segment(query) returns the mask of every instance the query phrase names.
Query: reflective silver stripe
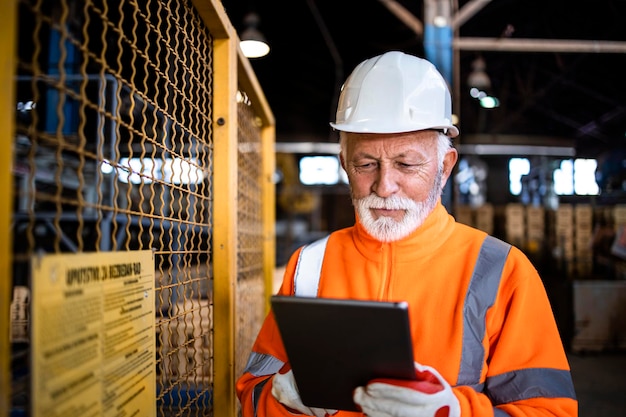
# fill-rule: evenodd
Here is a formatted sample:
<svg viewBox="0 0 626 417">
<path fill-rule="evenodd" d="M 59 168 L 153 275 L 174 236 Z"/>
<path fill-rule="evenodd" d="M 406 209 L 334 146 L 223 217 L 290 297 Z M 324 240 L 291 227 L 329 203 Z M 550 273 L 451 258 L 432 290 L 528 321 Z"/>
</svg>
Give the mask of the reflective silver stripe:
<svg viewBox="0 0 626 417">
<path fill-rule="evenodd" d="M 486 332 L 486 315 L 488 308 L 494 304 L 499 286 L 504 265 L 510 249 L 511 245 L 491 236 L 487 236 L 481 247 L 465 298 L 464 309 L 463 339 L 460 369 L 456 385 L 474 385 L 479 383 L 485 353 L 482 342 Z"/>
<path fill-rule="evenodd" d="M 572 379 L 569 371 L 548 368 L 532 368 L 513 371 L 488 378 L 485 384 L 485 393 L 495 405 L 508 403 L 516 401 L 539 397 L 550 398 L 569 398 L 576 399 L 576 396 Z"/>
<path fill-rule="evenodd" d="M 313 297 L 317 296 L 319 282 L 323 259 L 326 246 L 329 236 L 327 236 L 305 246 L 300 252 L 294 276 L 294 290 L 296 296 L 304 296 Z"/>
<path fill-rule="evenodd" d="M 278 372 L 285 363 L 269 354 L 261 354 L 256 352 L 252 352 L 245 367 L 244 372 L 248 372 L 257 377 L 260 376 L 272 375 Z"/>
</svg>

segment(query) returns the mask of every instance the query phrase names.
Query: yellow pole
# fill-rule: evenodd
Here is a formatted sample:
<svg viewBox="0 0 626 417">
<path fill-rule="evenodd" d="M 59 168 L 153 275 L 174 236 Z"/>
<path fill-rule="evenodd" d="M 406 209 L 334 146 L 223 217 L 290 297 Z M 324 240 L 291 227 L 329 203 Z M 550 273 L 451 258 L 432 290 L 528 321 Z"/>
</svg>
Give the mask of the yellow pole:
<svg viewBox="0 0 626 417">
<path fill-rule="evenodd" d="M 11 353 L 9 337 L 10 327 L 10 319 L 9 308 L 11 299 L 12 279 L 12 237 L 11 226 L 13 191 L 12 169 L 13 147 L 15 127 L 14 123 L 16 102 L 15 97 L 16 47 L 17 41 L 16 25 L 17 15 L 17 0 L 5 0 L 0 2 L 0 63 L 0 83 L 3 87 L 3 93 L 0 100 L 0 154 L 0 188 L 5 194 L 0 200 L 0 307 L 0 372 L 0 417 L 8 417 L 11 405 L 11 380 L 10 363 Z"/>
<path fill-rule="evenodd" d="M 235 379 L 235 297 L 237 286 L 237 191 L 238 187 L 237 156 L 237 105 L 236 101 L 237 83 L 237 44 L 235 39 L 214 39 L 214 84 L 213 131 L 214 135 L 213 216 L 214 221 L 213 234 L 213 261 L 214 337 L 213 341 L 214 351 L 214 416 L 235 416 L 236 398 L 234 391 Z"/>
</svg>

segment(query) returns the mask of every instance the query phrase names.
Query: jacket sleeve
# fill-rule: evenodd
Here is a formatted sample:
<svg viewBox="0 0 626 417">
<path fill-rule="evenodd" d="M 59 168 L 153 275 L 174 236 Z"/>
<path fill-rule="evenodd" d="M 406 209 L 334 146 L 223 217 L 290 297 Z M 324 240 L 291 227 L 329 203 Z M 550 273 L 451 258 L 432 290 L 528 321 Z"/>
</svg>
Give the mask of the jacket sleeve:
<svg viewBox="0 0 626 417">
<path fill-rule="evenodd" d="M 271 311 L 265 319 L 254 344 L 244 372 L 238 379 L 236 383 L 236 393 L 242 408 L 242 417 L 255 417 L 284 416 L 293 417 L 294 415 L 275 399 L 271 393 L 273 375 L 286 365 L 287 358 L 277 326 Z M 297 257 L 297 252 L 291 259 L 287 266 L 284 279 L 279 293 L 286 294 L 291 294 L 294 268 Z"/>
<path fill-rule="evenodd" d="M 578 406 L 568 361 L 544 286 L 535 268 L 519 249 L 512 248 L 503 271 L 501 283 L 495 303 L 488 311 L 486 319 L 487 333 L 483 341 L 485 352 L 482 393 L 477 392 L 475 387 L 459 386 L 455 388 L 455 393 L 459 399 L 463 417 L 488 415 L 503 416 L 578 416 Z"/>
<path fill-rule="evenodd" d="M 236 383 L 236 392 L 241 404 L 243 417 L 283 416 L 293 416 L 271 394 L 272 378 L 286 363 L 286 359 L 279 334 L 271 312 L 266 318 L 262 328 L 258 335 L 243 374 Z"/>
</svg>

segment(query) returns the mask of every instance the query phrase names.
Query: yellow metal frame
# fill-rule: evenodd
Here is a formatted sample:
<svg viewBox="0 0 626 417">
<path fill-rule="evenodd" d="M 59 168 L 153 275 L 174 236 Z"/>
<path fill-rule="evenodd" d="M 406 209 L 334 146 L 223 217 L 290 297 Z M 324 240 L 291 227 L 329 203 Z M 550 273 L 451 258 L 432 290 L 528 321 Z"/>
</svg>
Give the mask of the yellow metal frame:
<svg viewBox="0 0 626 417">
<path fill-rule="evenodd" d="M 214 0 L 210 2 L 194 0 L 194 5 L 199 12 L 213 37 L 213 62 L 214 66 L 213 105 L 214 161 L 213 196 L 220 196 L 214 200 L 213 256 L 214 354 L 213 415 L 218 416 L 235 416 L 237 411 L 237 400 L 234 389 L 236 379 L 235 370 L 235 293 L 237 289 L 237 169 L 237 93 L 240 82 L 249 94 L 254 109 L 261 119 L 261 134 L 263 142 L 263 169 L 264 263 L 264 278 L 267 297 L 271 293 L 273 269 L 275 264 L 274 233 L 275 212 L 273 175 L 274 171 L 274 118 L 249 62 L 243 55 L 239 46 L 239 39 L 220 2 Z"/>
<path fill-rule="evenodd" d="M 213 362 L 213 415 L 236 417 L 238 408 L 234 387 L 236 379 L 235 369 L 236 317 L 235 303 L 237 291 L 237 202 L 238 170 L 237 157 L 238 145 L 237 92 L 240 87 L 246 90 L 255 112 L 261 120 L 262 155 L 263 231 L 263 272 L 267 312 L 269 305 L 275 261 L 275 212 L 274 205 L 275 195 L 273 178 L 275 166 L 274 150 L 275 128 L 274 118 L 250 64 L 239 49 L 239 39 L 220 1 L 216 0 L 193 0 L 193 4 L 207 26 L 213 39 L 213 117 L 211 130 L 214 134 L 214 171 L 213 186 L 214 204 L 212 246 L 213 250 L 213 309 Z M 12 265 L 11 228 L 13 203 L 12 198 L 13 181 L 12 163 L 15 122 L 15 90 L 17 27 L 17 0 L 0 1 L 2 21 L 0 32 L 0 53 L 3 58 L 0 70 L 0 80 L 5 89 L 0 104 L 1 131 L 0 144 L 0 187 L 6 194 L 0 203 L 0 302 L 2 308 L 0 315 L 0 417 L 8 417 L 11 406 L 11 347 L 9 337 Z"/>
<path fill-rule="evenodd" d="M 8 417 L 11 404 L 11 388 L 9 324 L 10 320 L 9 308 L 11 299 L 12 255 L 11 223 L 12 207 L 12 151 L 15 126 L 15 88 L 14 77 L 16 69 L 17 15 L 17 2 L 13 0 L 0 1 L 0 15 L 2 19 L 0 26 L 0 56 L 2 57 L 0 69 L 0 83 L 3 87 L 3 93 L 0 100 L 0 154 L 0 188 L 5 194 L 0 200 L 0 304 L 1 308 L 0 313 L 0 417 Z"/>
</svg>

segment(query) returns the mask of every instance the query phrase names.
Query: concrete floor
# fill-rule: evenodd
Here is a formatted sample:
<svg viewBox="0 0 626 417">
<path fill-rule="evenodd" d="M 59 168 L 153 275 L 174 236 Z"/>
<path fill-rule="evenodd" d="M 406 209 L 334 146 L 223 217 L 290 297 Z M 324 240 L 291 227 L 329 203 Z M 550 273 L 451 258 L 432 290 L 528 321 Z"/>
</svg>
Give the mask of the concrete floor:
<svg viewBox="0 0 626 417">
<path fill-rule="evenodd" d="M 626 351 L 616 352 L 586 353 L 568 354 L 573 379 L 579 403 L 579 417 L 611 417 L 626 416 Z"/>
</svg>

